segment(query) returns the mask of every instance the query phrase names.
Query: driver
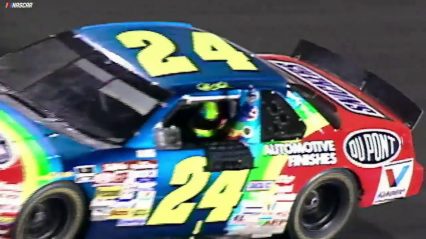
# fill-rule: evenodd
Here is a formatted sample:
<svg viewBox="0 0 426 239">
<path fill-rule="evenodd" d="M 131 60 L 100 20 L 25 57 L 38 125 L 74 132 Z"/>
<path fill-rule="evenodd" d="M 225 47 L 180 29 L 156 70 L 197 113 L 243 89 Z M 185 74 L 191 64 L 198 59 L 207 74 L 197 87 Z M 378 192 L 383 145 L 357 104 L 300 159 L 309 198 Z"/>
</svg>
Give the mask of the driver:
<svg viewBox="0 0 426 239">
<path fill-rule="evenodd" d="M 199 109 L 197 113 L 194 118 L 190 120 L 192 129 L 195 134 L 198 138 L 204 138 L 206 139 L 216 137 L 219 133 L 224 127 L 228 121 L 224 114 L 220 112 L 220 107 L 218 103 L 219 102 L 209 101 L 201 104 Z"/>
</svg>

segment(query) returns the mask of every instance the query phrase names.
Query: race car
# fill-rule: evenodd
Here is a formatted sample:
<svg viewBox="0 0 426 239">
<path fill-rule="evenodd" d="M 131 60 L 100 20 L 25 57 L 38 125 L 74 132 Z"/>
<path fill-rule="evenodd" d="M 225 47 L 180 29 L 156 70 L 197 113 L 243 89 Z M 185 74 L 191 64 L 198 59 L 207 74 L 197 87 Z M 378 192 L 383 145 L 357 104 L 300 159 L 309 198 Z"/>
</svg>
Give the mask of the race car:
<svg viewBox="0 0 426 239">
<path fill-rule="evenodd" d="M 359 68 L 332 52 L 307 41 L 302 41 L 292 56 L 255 54 L 214 34 L 185 23 L 150 22 L 131 22 L 89 26 L 51 36 L 16 52 L 0 57 L 0 238 L 31 239 L 59 239 L 86 238 L 90 239 L 153 238 L 216 236 L 257 238 L 286 235 L 293 239 L 330 239 L 336 236 L 348 221 L 356 206 L 368 207 L 419 194 L 423 179 L 423 168 L 416 160 L 411 132 L 423 112 L 418 106 L 396 89 L 375 75 Z"/>
</svg>

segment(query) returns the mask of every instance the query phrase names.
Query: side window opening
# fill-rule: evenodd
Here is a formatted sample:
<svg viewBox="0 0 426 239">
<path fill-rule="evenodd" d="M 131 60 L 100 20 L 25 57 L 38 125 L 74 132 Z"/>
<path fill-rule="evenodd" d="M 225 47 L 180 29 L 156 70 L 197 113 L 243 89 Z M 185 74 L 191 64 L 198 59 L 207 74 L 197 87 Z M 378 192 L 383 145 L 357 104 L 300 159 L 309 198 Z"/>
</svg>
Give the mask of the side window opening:
<svg viewBox="0 0 426 239">
<path fill-rule="evenodd" d="M 278 94 L 274 92 L 270 91 L 264 91 L 261 93 L 262 99 L 262 141 L 285 140 L 289 140 L 303 137 L 306 129 L 306 126 L 302 120 L 298 116 L 288 103 Z"/>
<path fill-rule="evenodd" d="M 240 104 L 244 98 L 240 95 L 238 98 L 214 99 L 199 101 L 189 101 L 185 100 L 167 117 L 163 123 L 163 127 L 158 127 L 156 136 L 157 148 L 168 150 L 199 148 L 204 149 L 205 155 L 207 159 L 206 171 L 217 172 L 227 170 L 233 170 L 252 169 L 254 166 L 254 158 L 247 144 L 243 142 L 246 138 L 239 134 L 239 128 L 242 119 L 252 112 L 247 112 L 247 104 Z M 248 100 L 253 100 L 255 96 L 251 95 Z M 259 99 L 259 93 L 256 98 Z"/>
<path fill-rule="evenodd" d="M 294 90 L 303 96 L 302 97 L 305 99 L 317 109 L 327 121 L 331 124 L 333 128 L 338 129 L 340 129 L 341 125 L 341 121 L 337 111 L 337 109 L 335 105 L 328 101 L 318 94 L 307 87 L 299 84 L 292 84 L 290 88 Z"/>
<path fill-rule="evenodd" d="M 229 135 L 239 108 L 238 99 L 224 99 L 215 101 L 183 103 L 165 120 L 164 127 L 169 127 L 174 126 L 180 129 L 183 147 L 190 147 L 207 142 L 212 142 L 229 141 Z M 206 109 L 211 111 L 209 112 L 205 112 Z M 208 108 L 212 106 L 212 110 Z"/>
</svg>

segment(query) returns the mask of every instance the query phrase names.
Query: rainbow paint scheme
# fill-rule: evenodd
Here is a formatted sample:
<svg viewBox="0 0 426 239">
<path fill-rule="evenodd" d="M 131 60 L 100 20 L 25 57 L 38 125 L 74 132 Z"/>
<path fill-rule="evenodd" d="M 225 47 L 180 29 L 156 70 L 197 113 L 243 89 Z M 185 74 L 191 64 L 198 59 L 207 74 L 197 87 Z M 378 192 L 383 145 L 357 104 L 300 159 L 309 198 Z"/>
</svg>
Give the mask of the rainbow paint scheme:
<svg viewBox="0 0 426 239">
<path fill-rule="evenodd" d="M 63 172 L 62 166 L 49 142 L 45 139 L 36 125 L 27 119 L 21 114 L 14 110 L 4 104 L 0 104 L 0 131 L 6 143 L 9 147 L 13 164 L 8 167 L 0 176 L 1 184 L 20 185 L 20 193 L 17 205 L 24 203 L 32 194 L 41 187 L 58 179 L 51 174 Z M 15 212 L 5 212 L 4 215 L 13 215 Z M 0 191 L 2 187 L 0 184 Z"/>
<path fill-rule="evenodd" d="M 2 172 L 0 175 L 0 192 L 13 198 L 13 205 L 9 201 L 4 199 L 0 200 L 0 207 L 9 206 L 0 211 L 0 221 L 6 223 L 6 225 L 12 225 L 21 207 L 31 196 L 34 192 L 47 185 L 56 181 L 63 180 L 73 180 L 73 172 L 64 170 L 62 157 L 66 158 L 65 149 L 77 143 L 63 135 L 56 135 L 50 130 L 34 122 L 24 114 L 4 103 L 0 103 L 0 128 L 1 136 L 8 150 L 9 156 L 8 162 L 2 164 Z M 65 147 L 61 147 L 61 150 L 57 150 L 55 146 L 64 144 L 56 142 L 60 138 L 68 138 L 64 141 L 70 143 Z M 3 164 L 9 164 L 5 168 Z"/>
</svg>

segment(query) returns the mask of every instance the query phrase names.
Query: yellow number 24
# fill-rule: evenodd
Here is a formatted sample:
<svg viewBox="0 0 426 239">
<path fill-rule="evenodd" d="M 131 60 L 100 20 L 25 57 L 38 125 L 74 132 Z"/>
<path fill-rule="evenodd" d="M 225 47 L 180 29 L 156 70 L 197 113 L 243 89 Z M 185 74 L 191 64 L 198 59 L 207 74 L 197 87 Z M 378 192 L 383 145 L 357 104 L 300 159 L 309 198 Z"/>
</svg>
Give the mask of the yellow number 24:
<svg viewBox="0 0 426 239">
<path fill-rule="evenodd" d="M 176 224 L 181 224 L 185 223 L 196 206 L 196 202 L 187 202 L 202 192 L 202 191 L 207 184 L 210 177 L 211 173 L 203 171 L 207 162 L 205 157 L 200 157 L 196 156 L 185 159 L 178 163 L 175 168 L 170 183 L 172 185 L 181 186 L 170 193 L 161 201 L 152 214 L 149 219 L 147 225 Z M 203 209 L 212 209 L 205 221 L 208 222 L 215 222 L 226 221 L 231 214 L 233 209 L 238 203 L 241 197 L 244 185 L 248 176 L 249 170 L 241 170 L 237 171 L 226 171 L 222 172 L 210 188 L 209 187 L 196 208 Z"/>
<path fill-rule="evenodd" d="M 175 44 L 166 37 L 158 33 L 150 31 L 128 31 L 118 35 L 117 38 L 126 48 L 138 48 L 145 47 L 137 55 L 138 62 L 142 65 L 148 74 L 153 77 L 177 73 L 191 72 L 198 71 L 197 67 L 185 56 L 171 56 L 176 50 Z"/>
<path fill-rule="evenodd" d="M 137 59 L 139 63 L 151 77 L 155 77 L 173 74 L 195 72 L 199 70 L 187 56 L 173 56 L 176 52 L 177 47 L 173 41 L 161 34 L 156 32 L 144 30 L 135 30 L 121 33 L 116 37 L 125 48 L 142 48 L 137 55 Z M 232 70 L 242 70 L 253 71 L 258 69 L 243 52 L 239 51 L 217 35 L 207 32 L 193 32 L 192 36 L 194 52 L 198 54 L 203 61 L 225 61 Z"/>
</svg>

